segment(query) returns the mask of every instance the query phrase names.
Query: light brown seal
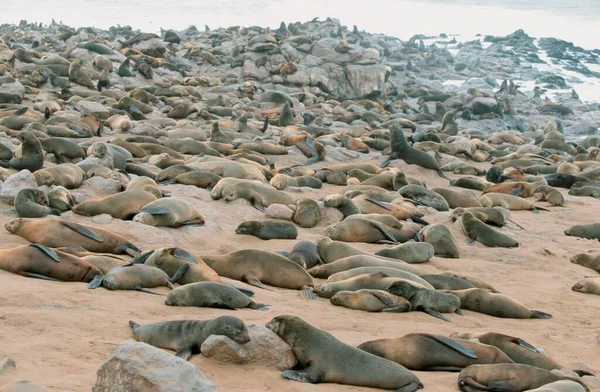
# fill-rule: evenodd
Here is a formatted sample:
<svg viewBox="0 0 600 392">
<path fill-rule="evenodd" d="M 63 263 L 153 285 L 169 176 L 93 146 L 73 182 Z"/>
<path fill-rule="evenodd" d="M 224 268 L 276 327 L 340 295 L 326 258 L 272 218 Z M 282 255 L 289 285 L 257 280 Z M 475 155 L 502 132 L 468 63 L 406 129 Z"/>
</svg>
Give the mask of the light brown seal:
<svg viewBox="0 0 600 392">
<path fill-rule="evenodd" d="M 596 272 L 600 273 L 600 253 L 594 253 L 590 254 L 582 253 L 574 256 L 570 259 L 571 263 L 578 264 L 584 267 L 589 268 L 596 271 Z"/>
<path fill-rule="evenodd" d="M 375 273 L 359 275 L 343 280 L 334 282 L 328 281 L 328 282 L 315 287 L 314 292 L 319 296 L 325 298 L 330 298 L 337 293 L 341 291 L 355 291 L 363 289 L 378 290 L 384 290 L 397 281 L 406 281 L 406 279 L 390 276 L 383 272 L 375 272 Z"/>
<path fill-rule="evenodd" d="M 51 167 L 42 169 L 35 172 L 34 176 L 39 187 L 40 186 L 45 185 L 50 186 L 52 185 L 61 186 L 68 189 L 74 189 L 79 187 L 85 178 L 86 174 L 79 166 L 71 163 L 64 163 Z"/>
<path fill-rule="evenodd" d="M 192 226 L 204 225 L 204 218 L 194 205 L 187 201 L 182 199 L 170 198 L 163 198 L 151 202 L 142 207 L 139 214 L 133 216 L 133 221 L 153 226 L 171 227 Z"/>
<path fill-rule="evenodd" d="M 31 131 L 20 131 L 16 138 L 21 141 L 20 150 L 21 148 L 21 156 L 17 158 L 14 158 L 9 161 L 9 166 L 14 169 L 19 170 L 28 170 L 32 173 L 42 168 L 44 163 L 44 155 L 41 144 L 37 137 Z"/>
<path fill-rule="evenodd" d="M 477 197 L 469 191 L 465 191 L 464 193 L 460 193 L 449 189 L 441 188 L 432 188 L 432 192 L 433 191 L 441 195 L 446 201 L 451 209 L 460 207 L 464 208 L 475 207 L 481 207 L 481 204 Z"/>
<path fill-rule="evenodd" d="M 105 275 L 96 277 L 89 283 L 88 288 L 95 289 L 102 286 L 110 290 L 135 290 L 153 294 L 160 294 L 147 289 L 158 287 L 165 286 L 172 290 L 174 285 L 189 268 L 187 264 L 182 266 L 172 278 L 171 278 L 163 271 L 158 268 L 139 264 L 127 264 L 110 269 Z"/>
<path fill-rule="evenodd" d="M 312 268 L 308 271 L 311 275 L 317 278 L 327 278 L 335 273 L 349 270 L 354 268 L 365 267 L 385 267 L 398 269 L 412 273 L 418 276 L 428 274 L 426 271 L 416 266 L 393 259 L 389 259 L 382 257 L 365 254 L 360 254 L 336 260 L 330 263 L 316 266 Z"/>
<path fill-rule="evenodd" d="M 183 248 L 160 248 L 137 255 L 133 261 L 135 263 L 144 263 L 150 266 L 156 267 L 164 271 L 167 275 L 172 276 L 184 265 L 188 264 L 189 268 L 177 282 L 182 285 L 204 281 L 222 282 L 218 274 L 201 259 L 194 256 Z"/>
<path fill-rule="evenodd" d="M 474 289 L 446 291 L 460 298 L 460 308 L 486 314 L 497 317 L 504 318 L 529 319 L 547 319 L 552 318 L 552 315 L 536 310 L 532 310 L 515 300 L 505 295 L 498 293 L 493 293 L 488 289 L 472 288 Z"/>
<path fill-rule="evenodd" d="M 600 295 L 600 276 L 596 277 L 591 277 L 582 279 L 574 284 L 572 287 L 572 290 L 577 292 L 593 294 Z"/>
<path fill-rule="evenodd" d="M 268 185 L 254 182 L 237 182 L 225 187 L 222 191 L 222 197 L 227 202 L 232 201 L 239 198 L 243 198 L 249 201 L 259 210 L 264 212 L 266 207 L 270 206 L 272 204 L 296 204 L 293 198 L 283 192 L 277 190 Z"/>
<path fill-rule="evenodd" d="M 203 342 L 211 335 L 222 335 L 227 337 L 240 344 L 244 344 L 250 341 L 247 328 L 243 321 L 235 317 L 229 316 L 221 316 L 214 319 L 204 320 L 192 320 L 170 321 L 160 322 L 149 324 L 143 326 L 133 321 L 128 322 L 133 331 L 134 336 L 136 340 L 158 347 L 176 351 L 176 356 L 186 360 L 193 354 L 199 354 Z"/>
<path fill-rule="evenodd" d="M 278 335 L 291 347 L 299 362 L 304 368 L 300 370 L 287 370 L 282 373 L 283 377 L 300 382 L 321 383 L 326 382 L 393 390 L 400 392 L 413 392 L 423 387 L 418 378 L 405 368 L 400 365 L 350 346 L 343 343 L 330 334 L 313 326 L 296 316 L 283 315 L 272 319 L 266 326 Z"/>
<path fill-rule="evenodd" d="M 509 210 L 532 210 L 534 211 L 539 210 L 550 211 L 544 208 L 536 206 L 528 200 L 516 196 L 498 193 L 491 193 L 483 196 L 479 199 L 483 207 L 494 207 L 499 206 L 505 208 Z"/>
<path fill-rule="evenodd" d="M 455 237 L 444 224 L 433 224 L 423 227 L 419 233 L 419 238 L 423 241 L 431 244 L 434 248 L 435 255 L 440 257 L 453 258 L 459 258 L 459 249 Z"/>
<path fill-rule="evenodd" d="M 58 186 L 51 190 L 47 195 L 50 207 L 57 210 L 62 213 L 71 210 L 74 204 L 74 200 L 70 192 L 66 188 Z"/>
<path fill-rule="evenodd" d="M 87 216 L 94 216 L 102 214 L 108 214 L 117 219 L 130 220 L 139 213 L 144 206 L 156 200 L 154 195 L 144 190 L 130 190 L 101 198 L 96 200 L 87 200 L 74 207 L 72 211 L 77 214 Z"/>
<path fill-rule="evenodd" d="M 379 312 L 386 310 L 397 312 L 405 312 L 410 311 L 411 307 L 410 303 L 406 299 L 391 294 L 383 290 L 363 289 L 353 291 L 339 291 L 330 298 L 330 303 L 334 305 L 356 310 L 361 310 L 369 312 Z"/>
</svg>

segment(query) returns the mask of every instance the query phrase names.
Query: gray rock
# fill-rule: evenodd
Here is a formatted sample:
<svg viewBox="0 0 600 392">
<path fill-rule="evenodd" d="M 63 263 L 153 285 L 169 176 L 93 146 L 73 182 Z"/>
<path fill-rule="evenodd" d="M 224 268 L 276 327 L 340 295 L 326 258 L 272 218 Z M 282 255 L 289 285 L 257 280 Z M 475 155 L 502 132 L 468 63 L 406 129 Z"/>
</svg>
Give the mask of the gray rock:
<svg viewBox="0 0 600 392">
<path fill-rule="evenodd" d="M 349 85 L 348 90 L 348 98 L 352 99 L 357 98 L 363 98 L 377 94 L 380 94 L 385 88 L 385 79 L 386 71 L 385 66 L 379 64 L 374 65 L 363 66 L 359 65 L 347 65 L 346 74 Z"/>
<path fill-rule="evenodd" d="M 294 212 L 292 209 L 285 205 L 281 204 L 272 204 L 267 207 L 266 211 L 266 215 L 268 218 L 277 219 L 290 220 L 293 218 Z"/>
<path fill-rule="evenodd" d="M 113 221 L 113 217 L 111 215 L 107 214 L 101 214 L 93 217 L 92 220 L 95 223 L 103 223 L 103 224 L 112 222 Z"/>
<path fill-rule="evenodd" d="M 158 128 L 157 127 L 147 123 L 142 123 L 144 124 L 137 123 L 132 129 L 130 132 L 135 135 L 145 136 L 158 137 L 162 136 L 164 133 L 164 131 L 162 131 Z"/>
<path fill-rule="evenodd" d="M 166 47 L 161 40 L 157 38 L 154 38 L 149 40 L 143 41 L 133 46 L 133 48 L 139 50 L 143 53 L 150 56 L 155 57 L 162 57 L 166 51 Z"/>
<path fill-rule="evenodd" d="M 98 102 L 95 102 L 83 100 L 77 103 L 77 107 L 81 110 L 96 117 L 105 119 L 110 116 L 109 111 L 104 105 Z"/>
<path fill-rule="evenodd" d="M 468 103 L 467 107 L 471 109 L 472 113 L 475 115 L 479 115 L 489 113 L 496 112 L 498 107 L 498 103 L 495 98 L 485 97 L 477 97 Z"/>
<path fill-rule="evenodd" d="M 15 82 L 9 83 L 5 83 L 0 85 L 0 94 L 9 94 L 7 95 L 17 96 L 21 99 L 24 97 L 25 93 L 25 88 L 20 82 L 16 81 Z"/>
<path fill-rule="evenodd" d="M 245 60 L 242 67 L 242 80 L 246 81 L 249 80 L 256 80 L 258 81 L 262 79 L 261 74 L 258 68 L 255 63 L 251 60 Z"/>
<path fill-rule="evenodd" d="M 92 392 L 166 392 L 190 391 L 207 392 L 217 391 L 216 389 L 200 369 L 188 362 L 174 355 L 149 345 L 131 340 L 124 341 L 113 351 L 108 359 L 102 364 L 97 373 L 97 379 Z"/>
<path fill-rule="evenodd" d="M 16 363 L 13 359 L 9 357 L 5 357 L 4 359 L 0 360 L 0 374 L 2 374 L 6 369 L 10 367 L 14 368 L 16 367 Z"/>
<path fill-rule="evenodd" d="M 49 390 L 42 386 L 33 382 L 26 380 L 18 380 L 20 381 L 15 381 L 4 385 L 0 387 L 0 392 L 49 392 Z"/>
<path fill-rule="evenodd" d="M 263 326 L 255 325 L 248 325 L 248 331 L 251 341 L 245 344 L 240 344 L 232 340 L 225 336 L 217 335 L 213 335 L 204 341 L 201 348 L 202 355 L 224 362 L 239 364 L 244 364 L 255 363 L 267 366 L 275 366 L 280 370 L 285 370 L 290 369 L 296 365 L 297 360 L 290 346 L 272 331 Z"/>
<path fill-rule="evenodd" d="M 122 190 L 122 184 L 118 181 L 97 176 L 91 178 L 84 181 L 83 185 L 92 188 L 96 193 L 104 195 L 109 195 L 117 193 Z"/>
<path fill-rule="evenodd" d="M 37 188 L 37 183 L 34 176 L 30 171 L 26 170 L 22 170 L 9 176 L 6 180 L 2 185 L 0 189 L 0 200 L 11 205 L 13 204 L 14 198 L 20 190 L 28 188 Z"/>
</svg>

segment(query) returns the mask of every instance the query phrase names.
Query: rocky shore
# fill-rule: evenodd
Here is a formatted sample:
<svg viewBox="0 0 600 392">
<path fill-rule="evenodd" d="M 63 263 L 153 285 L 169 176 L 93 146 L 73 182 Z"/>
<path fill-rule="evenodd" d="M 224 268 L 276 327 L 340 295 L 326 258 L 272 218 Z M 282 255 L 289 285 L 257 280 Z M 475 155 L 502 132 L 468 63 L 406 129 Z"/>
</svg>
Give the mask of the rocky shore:
<svg viewBox="0 0 600 392">
<path fill-rule="evenodd" d="M 600 104 L 590 92 L 600 85 L 600 49 L 588 51 L 556 38 L 531 38 L 522 29 L 504 37 L 482 36 L 471 42 L 457 42 L 455 37 L 416 35 L 408 41 L 343 26 L 335 19 L 285 24 L 274 30 L 253 26 L 146 33 L 119 26 L 107 30 L 27 23 L 0 26 L 0 224 L 0 387 L 0 391 L 252 391 L 256 390 L 333 391 L 388 389 L 378 376 L 360 385 L 351 376 L 369 377 L 343 359 L 329 355 L 325 362 L 347 367 L 341 381 L 322 369 L 316 385 L 291 381 L 289 370 L 307 367 L 306 360 L 274 325 L 278 315 L 293 315 L 328 333 L 331 346 L 344 351 L 373 340 L 413 334 L 436 335 L 459 352 L 473 340 L 465 337 L 490 332 L 508 335 L 536 354 L 533 360 L 514 359 L 509 348 L 498 347 L 531 383 L 516 390 L 533 390 L 549 383 L 536 378 L 526 364 L 547 370 L 576 390 L 600 390 L 598 359 L 600 333 L 596 322 L 600 295 L 600 202 Z M 144 325 L 161 321 L 214 319 L 225 315 L 236 316 L 247 330 L 248 342 L 239 343 L 217 332 L 193 348 L 188 362 L 133 335 L 128 320 Z M 467 390 L 464 381 L 473 367 L 454 363 L 450 373 L 416 365 L 418 355 L 434 358 L 448 348 L 442 348 L 411 353 L 402 364 L 420 380 L 406 388 L 422 387 L 427 391 Z M 174 306 L 169 294 L 201 281 L 236 288 L 243 305 Z M 416 302 L 390 282 L 400 281 L 431 295 L 451 296 L 460 305 L 450 311 Z M 376 288 L 377 310 L 331 298 L 339 289 L 331 285 L 338 277 L 349 291 Z M 505 380 L 498 367 L 481 359 L 492 376 L 476 379 L 482 384 Z M 121 275 L 138 269 L 154 276 L 130 285 Z M 470 303 L 463 291 L 505 302 Z M 349 274 L 332 278 L 326 266 Z M 330 267 L 340 259 L 353 267 Z M 357 285 L 353 275 L 369 281 Z"/>
</svg>

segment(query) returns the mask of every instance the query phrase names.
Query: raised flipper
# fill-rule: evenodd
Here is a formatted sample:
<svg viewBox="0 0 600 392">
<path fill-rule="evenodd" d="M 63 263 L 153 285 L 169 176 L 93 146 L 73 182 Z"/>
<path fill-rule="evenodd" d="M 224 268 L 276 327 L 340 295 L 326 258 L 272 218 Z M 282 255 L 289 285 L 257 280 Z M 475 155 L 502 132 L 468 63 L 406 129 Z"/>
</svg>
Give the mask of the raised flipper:
<svg viewBox="0 0 600 392">
<path fill-rule="evenodd" d="M 283 377 L 292 380 L 300 382 L 309 383 L 317 383 L 320 381 L 312 374 L 310 367 L 301 371 L 289 370 L 284 371 L 281 373 Z"/>
<path fill-rule="evenodd" d="M 155 250 L 150 250 L 150 251 L 143 253 L 139 253 L 128 263 L 126 265 L 140 264 L 144 264 L 149 258 L 151 255 L 155 253 Z"/>
<path fill-rule="evenodd" d="M 388 205 L 384 203 L 373 199 L 367 198 L 366 200 L 378 206 L 387 210 L 391 210 L 392 208 Z"/>
<path fill-rule="evenodd" d="M 419 217 L 416 217 L 414 216 L 410 218 L 413 222 L 421 224 L 426 226 L 429 225 L 430 225 L 430 223 Z"/>
<path fill-rule="evenodd" d="M 31 244 L 30 246 L 34 247 L 46 254 L 46 255 L 54 260 L 54 261 L 59 262 L 60 258 L 58 254 L 52 249 L 40 244 Z"/>
<path fill-rule="evenodd" d="M 180 248 L 174 248 L 173 252 L 172 253 L 173 256 L 179 259 L 185 260 L 192 263 L 197 264 L 198 264 L 197 259 L 190 253 L 184 249 Z"/>
<path fill-rule="evenodd" d="M 511 191 L 511 195 L 516 196 L 518 197 L 520 194 L 523 188 L 522 184 L 519 184 Z"/>
<path fill-rule="evenodd" d="M 311 165 L 317 163 L 319 161 L 319 157 L 318 154 L 313 154 L 313 156 L 307 160 L 306 165 Z"/>
<path fill-rule="evenodd" d="M 457 309 L 453 312 L 456 314 L 462 316 L 464 316 L 463 312 L 459 309 Z"/>
<path fill-rule="evenodd" d="M 436 171 L 439 176 L 445 179 L 450 181 L 451 179 L 444 174 L 440 169 L 437 169 Z"/>
<path fill-rule="evenodd" d="M 372 292 L 371 294 L 380 301 L 387 306 L 391 306 L 390 307 L 394 305 L 394 301 L 391 300 L 387 295 L 383 295 L 377 292 Z"/>
<path fill-rule="evenodd" d="M 139 211 L 147 213 L 151 215 L 165 215 L 169 213 L 169 209 L 165 207 L 157 206 L 145 206 Z"/>
<path fill-rule="evenodd" d="M 77 223 L 65 221 L 61 221 L 61 224 L 76 232 L 81 235 L 100 243 L 103 243 L 104 239 L 92 230 L 84 226 Z"/>
<path fill-rule="evenodd" d="M 512 342 L 524 348 L 537 353 L 541 352 L 536 348 L 536 347 L 522 339 L 518 338 L 514 338 L 513 340 L 512 338 Z"/>
<path fill-rule="evenodd" d="M 266 208 L 264 206 L 257 202 L 253 203 L 254 208 L 255 208 L 260 211 L 264 213 L 266 212 Z"/>
<path fill-rule="evenodd" d="M 103 282 L 104 276 L 102 275 L 96 275 L 93 279 L 88 285 L 88 289 L 95 289 L 101 286 Z"/>
<path fill-rule="evenodd" d="M 554 317 L 552 315 L 541 311 L 533 310 L 532 311 L 531 319 L 550 319 Z"/>
<path fill-rule="evenodd" d="M 385 238 L 386 239 L 393 242 L 394 243 L 398 243 L 398 242 L 394 235 L 388 230 L 385 227 L 382 223 L 375 221 L 369 221 L 369 223 L 381 233 Z"/>
<path fill-rule="evenodd" d="M 29 272 L 23 272 L 22 275 L 25 276 L 29 277 L 34 278 L 45 280 L 53 281 L 62 282 L 61 280 L 55 278 L 40 274 Z"/>
<path fill-rule="evenodd" d="M 190 268 L 190 264 L 186 263 L 179 268 L 173 276 L 173 277 L 168 280 L 172 283 L 177 283 L 182 277 L 189 269 Z"/>
<path fill-rule="evenodd" d="M 272 291 L 274 290 L 270 287 L 264 284 L 259 280 L 255 278 L 251 277 L 245 277 L 246 282 L 251 285 L 257 287 L 267 290 Z"/>
<path fill-rule="evenodd" d="M 254 310 L 265 311 L 269 309 L 270 305 L 269 305 L 258 303 L 251 302 L 248 307 Z"/>
<path fill-rule="evenodd" d="M 314 294 L 313 289 L 312 287 L 305 287 L 300 290 L 300 297 L 304 299 L 316 299 L 316 295 Z"/>
<path fill-rule="evenodd" d="M 450 322 L 450 320 L 439 312 L 429 308 L 423 308 L 419 310 L 421 310 L 425 313 L 431 316 L 438 318 L 447 322 Z"/>
<path fill-rule="evenodd" d="M 474 351 L 469 348 L 450 338 L 442 335 L 424 334 L 429 338 L 434 340 L 446 346 L 447 347 L 452 349 L 469 358 L 478 359 L 478 357 Z"/>
<path fill-rule="evenodd" d="M 384 168 L 388 166 L 391 162 L 391 158 L 389 156 L 383 160 L 379 165 L 380 168 Z"/>
<path fill-rule="evenodd" d="M 159 295 L 163 296 L 165 295 L 160 293 L 141 287 L 142 286 L 137 286 L 134 290 L 142 292 L 155 295 Z"/>
<path fill-rule="evenodd" d="M 176 356 L 183 359 L 187 361 L 192 355 L 192 348 L 188 348 L 185 348 L 178 351 L 175 355 Z"/>
</svg>

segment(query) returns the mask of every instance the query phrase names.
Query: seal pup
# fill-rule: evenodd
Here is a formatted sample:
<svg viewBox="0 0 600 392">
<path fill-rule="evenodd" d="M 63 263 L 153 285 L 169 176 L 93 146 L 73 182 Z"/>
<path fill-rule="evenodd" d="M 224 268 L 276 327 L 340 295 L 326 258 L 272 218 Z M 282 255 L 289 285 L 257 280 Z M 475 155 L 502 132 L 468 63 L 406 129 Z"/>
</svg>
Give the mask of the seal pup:
<svg viewBox="0 0 600 392">
<path fill-rule="evenodd" d="M 271 320 L 266 327 L 274 332 L 289 345 L 303 368 L 302 370 L 287 370 L 282 373 L 283 377 L 291 380 L 310 383 L 334 383 L 392 390 L 399 392 L 414 392 L 424 386 L 415 375 L 401 365 L 366 352 L 345 344 L 327 332 L 317 328 L 296 316 L 282 315 Z"/>
<path fill-rule="evenodd" d="M 324 263 L 320 256 L 318 246 L 314 242 L 308 241 L 300 241 L 296 243 L 287 257 L 289 259 L 297 264 L 302 265 L 306 270 L 320 264 Z"/>
<path fill-rule="evenodd" d="M 125 238 L 121 236 L 105 230 L 68 221 L 54 218 L 37 219 L 33 218 L 20 218 L 10 222 L 5 225 L 5 229 L 9 232 L 20 236 L 33 243 L 37 243 L 42 244 L 48 247 L 57 248 L 78 244 L 89 251 L 97 253 L 106 253 L 121 254 L 126 253 L 134 257 L 140 249 Z"/>
<path fill-rule="evenodd" d="M 582 385 L 574 381 L 568 380 L 559 380 L 561 381 L 556 381 L 542 386 L 538 388 L 528 390 L 528 392 L 585 392 L 586 390 Z"/>
<path fill-rule="evenodd" d="M 411 304 L 412 311 L 422 311 L 432 316 L 448 322 L 451 321 L 440 313 L 453 313 L 462 314 L 459 309 L 461 304 L 460 298 L 455 295 L 450 293 L 446 293 L 425 287 L 417 283 L 404 280 L 398 280 L 391 284 L 386 290 L 392 294 L 400 296 L 408 300 Z"/>
<path fill-rule="evenodd" d="M 88 284 L 88 289 L 95 289 L 102 286 L 110 290 L 135 290 L 151 294 L 160 294 L 147 289 L 150 288 L 165 286 L 172 290 L 174 283 L 178 282 L 182 275 L 189 269 L 189 265 L 183 265 L 171 279 L 164 271 L 158 268 L 139 264 L 126 264 L 112 269 L 102 276 L 98 276 Z"/>
<path fill-rule="evenodd" d="M 418 237 L 420 241 L 430 243 L 434 248 L 434 253 L 436 256 L 448 258 L 459 258 L 459 251 L 456 239 L 447 227 L 443 224 L 434 224 L 423 227 L 419 232 Z"/>
<path fill-rule="evenodd" d="M 595 277 L 591 277 L 585 278 L 579 281 L 572 286 L 572 290 L 577 292 L 593 294 L 600 295 L 600 275 Z"/>
<path fill-rule="evenodd" d="M 590 224 L 575 225 L 564 231 L 564 234 L 568 236 L 573 236 L 586 239 L 596 240 L 600 240 L 600 223 L 594 223 Z"/>
<path fill-rule="evenodd" d="M 37 185 L 40 186 L 44 185 L 51 186 L 51 185 L 62 186 L 68 189 L 78 188 L 82 183 L 87 173 L 77 165 L 70 163 L 65 163 L 55 166 L 38 170 L 34 174 L 33 172 Z"/>
<path fill-rule="evenodd" d="M 532 310 L 515 300 L 505 295 L 498 293 L 492 293 L 490 290 L 477 288 L 472 289 L 445 291 L 460 298 L 460 308 L 482 313 L 501 318 L 531 319 L 550 319 L 553 315 L 536 310 Z"/>
<path fill-rule="evenodd" d="M 259 238 L 263 240 L 280 239 L 295 239 L 298 235 L 298 231 L 295 225 L 288 222 L 273 220 L 266 220 L 258 221 L 252 220 L 254 221 L 246 221 L 241 223 L 236 229 L 236 234 L 251 235 Z"/>
<path fill-rule="evenodd" d="M 199 226 L 204 225 L 205 221 L 201 213 L 197 210 L 195 206 L 186 200 L 174 198 L 163 198 L 152 201 L 141 208 L 139 213 L 133 217 L 133 221 L 152 226 L 171 227 L 175 228 L 183 226 Z"/>
<path fill-rule="evenodd" d="M 319 278 L 327 278 L 336 273 L 362 267 L 384 267 L 397 269 L 413 273 L 418 276 L 425 275 L 429 273 L 425 270 L 416 266 L 393 259 L 365 254 L 361 254 L 338 259 L 332 262 L 316 266 L 307 271 L 314 277 Z"/>
<path fill-rule="evenodd" d="M 156 200 L 155 195 L 144 190 L 129 190 L 95 200 L 87 200 L 75 206 L 72 210 L 75 214 L 86 216 L 94 216 L 102 214 L 108 214 L 114 218 L 125 220 L 130 220 L 139 213 L 144 206 Z"/>
<path fill-rule="evenodd" d="M 201 259 L 199 259 L 184 249 L 180 248 L 161 248 L 138 254 L 131 262 L 134 263 L 143 263 L 146 265 L 156 267 L 164 271 L 167 275 L 172 276 L 184 265 L 189 265 L 189 268 L 178 281 L 179 284 L 184 285 L 204 281 L 211 281 L 220 283 L 221 279 L 218 274 Z"/>
<path fill-rule="evenodd" d="M 423 371 L 454 371 L 458 372 L 467 367 L 474 364 L 514 363 L 511 359 L 499 349 L 495 347 L 471 341 L 451 338 L 441 335 L 418 333 L 411 333 L 395 339 L 380 339 L 366 342 L 356 347 L 373 354 L 396 362 L 410 370 Z"/>
<path fill-rule="evenodd" d="M 337 306 L 342 306 L 350 309 L 367 311 L 368 312 L 380 312 L 384 310 L 388 310 L 396 312 L 407 312 L 411 310 L 410 302 L 403 298 L 391 294 L 382 290 L 362 289 L 354 291 L 339 291 L 330 298 L 330 303 Z"/>
<path fill-rule="evenodd" d="M 28 277 L 50 280 L 81 282 L 90 282 L 97 276 L 102 276 L 102 272 L 97 268 L 78 257 L 61 251 L 52 249 L 40 244 L 30 244 L 11 249 L 4 249 L 0 250 L 0 269 L 17 274 Z"/>
<path fill-rule="evenodd" d="M 378 166 L 383 167 L 388 166 L 392 159 L 401 159 L 410 164 L 415 164 L 430 169 L 435 170 L 440 177 L 450 180 L 441 170 L 440 166 L 435 157 L 426 152 L 414 148 L 409 145 L 400 126 L 395 124 L 390 126 L 391 142 L 391 154 Z"/>
<path fill-rule="evenodd" d="M 47 194 L 48 199 L 50 208 L 55 209 L 62 213 L 71 210 L 75 203 L 73 197 L 69 191 L 65 187 L 58 186 L 53 189 Z"/>
<path fill-rule="evenodd" d="M 268 306 L 253 301 L 246 295 L 239 290 L 226 284 L 215 282 L 199 282 L 184 285 L 172 290 L 167 296 L 165 301 L 166 305 L 173 306 L 185 306 L 208 307 L 235 310 L 242 308 L 248 308 L 256 310 L 267 310 Z"/>
<path fill-rule="evenodd" d="M 250 339 L 247 328 L 243 321 L 235 317 L 229 316 L 221 316 L 214 319 L 204 320 L 185 320 L 169 321 L 153 323 L 142 326 L 134 321 L 129 320 L 129 324 L 132 329 L 135 339 L 141 342 L 149 344 L 156 347 L 168 349 L 176 351 L 176 356 L 181 358 L 187 360 L 194 354 L 200 353 L 202 343 L 211 335 L 220 335 L 225 336 L 240 344 L 248 343 Z"/>
<path fill-rule="evenodd" d="M 15 209 L 19 217 L 26 218 L 41 218 L 50 215 L 55 215 L 60 216 L 61 212 L 58 210 L 50 207 L 47 195 L 39 189 L 27 188 L 19 191 L 15 197 L 14 202 Z"/>
<path fill-rule="evenodd" d="M 469 212 L 465 212 L 462 216 L 462 227 L 465 233 L 470 240 L 479 242 L 488 247 L 500 247 L 511 248 L 519 246 L 519 242 L 512 238 L 487 225 Z"/>
<path fill-rule="evenodd" d="M 589 268 L 596 271 L 596 272 L 600 273 L 600 253 L 596 253 L 590 254 L 582 253 L 574 256 L 570 259 L 571 263 L 580 265 L 584 267 Z"/>
<path fill-rule="evenodd" d="M 458 377 L 458 385 L 461 391 L 466 392 L 483 391 L 487 390 L 510 391 L 527 391 L 557 381 L 564 380 L 568 380 L 576 382 L 584 387 L 586 392 L 589 392 L 589 388 L 580 380 L 554 373 L 544 369 L 537 368 L 533 366 L 521 364 L 486 364 L 484 365 L 472 365 L 461 371 Z"/>
</svg>

